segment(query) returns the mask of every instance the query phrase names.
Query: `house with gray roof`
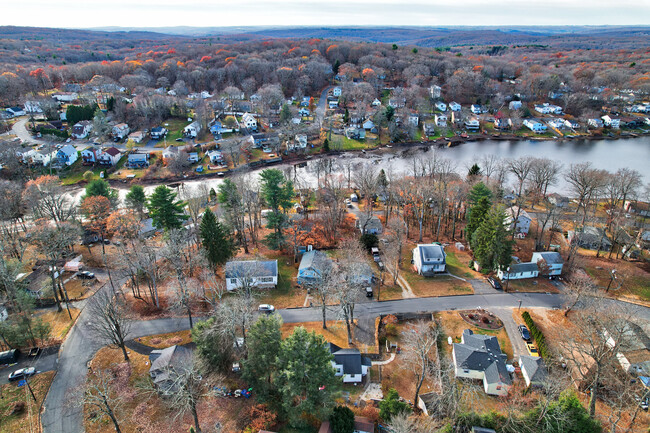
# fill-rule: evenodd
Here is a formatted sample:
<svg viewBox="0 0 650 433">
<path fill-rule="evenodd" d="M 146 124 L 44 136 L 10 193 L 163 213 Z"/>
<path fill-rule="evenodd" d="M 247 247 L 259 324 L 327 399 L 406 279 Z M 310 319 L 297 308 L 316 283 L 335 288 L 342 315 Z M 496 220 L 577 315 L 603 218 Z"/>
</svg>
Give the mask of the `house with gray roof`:
<svg viewBox="0 0 650 433">
<path fill-rule="evenodd" d="M 502 352 L 497 338 L 493 336 L 474 334 L 471 330 L 465 329 L 461 337 L 461 343 L 454 343 L 452 354 L 455 370 L 455 377 L 460 378 L 466 378 L 482 381 L 484 390 L 489 395 L 503 396 L 507 395 L 512 382 L 511 378 L 506 366 L 507 356 Z"/>
<path fill-rule="evenodd" d="M 276 288 L 278 281 L 278 269 L 277 260 L 261 261 L 230 261 L 226 263 L 225 270 L 226 285 L 229 292 L 237 289 L 246 287 L 267 288 Z"/>
<path fill-rule="evenodd" d="M 192 355 L 192 350 L 186 347 L 175 345 L 164 349 L 152 351 L 149 356 L 149 360 L 151 365 L 149 373 L 154 384 L 162 394 L 168 395 L 174 393 L 176 389 L 175 383 L 178 373 L 190 362 Z"/>
<path fill-rule="evenodd" d="M 359 383 L 363 381 L 363 377 L 367 375 L 372 363 L 370 359 L 361 355 L 360 351 L 357 349 L 343 349 L 330 342 L 328 345 L 330 352 L 333 356 L 331 363 L 336 372 L 335 375 L 338 377 L 342 377 L 344 383 Z"/>
<path fill-rule="evenodd" d="M 381 234 L 383 231 L 383 227 L 381 221 L 377 216 L 373 215 L 367 216 L 363 215 L 357 220 L 358 228 L 362 234 Z"/>
<path fill-rule="evenodd" d="M 557 252 L 547 251 L 549 252 L 534 252 L 532 256 L 531 262 L 539 264 L 542 260 L 548 269 L 549 270 L 542 275 L 549 276 L 557 276 L 561 275 L 563 267 L 563 259 L 561 255 Z"/>
<path fill-rule="evenodd" d="M 436 273 L 441 273 L 446 271 L 446 254 L 442 245 L 438 243 L 433 243 L 431 244 L 418 244 L 412 251 L 412 262 L 418 274 L 425 276 L 432 276 Z"/>
<path fill-rule="evenodd" d="M 505 210 L 506 217 L 504 222 L 509 228 L 510 231 L 515 230 L 515 233 L 525 236 L 528 234 L 532 220 L 529 214 L 525 210 L 521 209 L 517 206 L 513 206 Z"/>
<path fill-rule="evenodd" d="M 600 245 L 601 251 L 609 251 L 612 246 L 610 239 L 605 234 L 603 228 L 592 226 L 585 226 L 582 230 L 576 231 L 568 231 L 568 239 L 569 243 L 576 242 L 582 248 L 594 250 L 598 250 Z"/>
<path fill-rule="evenodd" d="M 321 281 L 323 275 L 332 265 L 332 263 L 328 256 L 322 251 L 312 250 L 304 253 L 299 266 L 297 278 L 297 283 L 301 285 L 314 285 Z"/>
<path fill-rule="evenodd" d="M 547 375 L 547 370 L 543 360 L 541 357 L 530 356 L 526 355 L 520 355 L 519 362 L 522 374 L 526 383 L 527 387 L 534 386 L 541 386 L 546 379 Z"/>
<path fill-rule="evenodd" d="M 508 279 L 512 279 L 514 280 L 518 279 L 535 278 L 539 276 L 539 268 L 536 262 L 527 262 L 523 263 L 516 263 L 512 264 L 506 269 L 500 269 L 496 272 L 499 279 L 503 281 Z"/>
</svg>

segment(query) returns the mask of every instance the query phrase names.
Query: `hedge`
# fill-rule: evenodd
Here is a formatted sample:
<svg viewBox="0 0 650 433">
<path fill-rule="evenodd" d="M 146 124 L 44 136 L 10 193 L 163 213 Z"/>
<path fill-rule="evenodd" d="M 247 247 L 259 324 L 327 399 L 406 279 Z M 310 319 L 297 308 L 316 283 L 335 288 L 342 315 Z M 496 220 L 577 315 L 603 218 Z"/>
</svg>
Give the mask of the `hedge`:
<svg viewBox="0 0 650 433">
<path fill-rule="evenodd" d="M 527 311 L 522 312 L 522 318 L 523 318 L 527 326 L 537 345 L 538 350 L 541 357 L 547 360 L 550 356 L 546 342 L 543 334 L 536 325 Z"/>
</svg>

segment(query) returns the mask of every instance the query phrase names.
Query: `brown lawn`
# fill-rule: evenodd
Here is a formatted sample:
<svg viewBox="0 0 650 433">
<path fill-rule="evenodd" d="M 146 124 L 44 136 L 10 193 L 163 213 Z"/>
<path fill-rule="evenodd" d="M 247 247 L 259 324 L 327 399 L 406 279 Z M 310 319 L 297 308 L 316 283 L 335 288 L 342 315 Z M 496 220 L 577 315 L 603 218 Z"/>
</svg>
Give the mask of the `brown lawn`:
<svg viewBox="0 0 650 433">
<path fill-rule="evenodd" d="M 358 343 L 354 338 L 354 326 L 351 325 L 353 340 L 352 344 L 348 344 L 346 326 L 344 321 L 331 321 L 327 320 L 327 329 L 322 329 L 322 322 L 283 323 L 281 330 L 283 339 L 289 336 L 296 327 L 302 327 L 309 331 L 323 336 L 326 341 L 334 344 L 342 348 L 358 348 L 362 353 L 377 352 L 378 348 Z"/>
<path fill-rule="evenodd" d="M 551 282 L 548 278 L 539 277 L 537 278 L 519 280 L 512 280 L 507 283 L 507 288 L 508 292 L 521 292 L 550 293 L 559 293 L 559 290 Z M 506 289 L 506 282 L 501 282 L 504 289 Z"/>
<path fill-rule="evenodd" d="M 40 431 L 40 407 L 48 391 L 55 374 L 55 371 L 36 374 L 28 381 L 36 398 L 35 403 L 26 386 L 18 387 L 16 382 L 2 385 L 0 392 L 1 397 L 0 400 L 0 433 L 10 433 Z M 21 412 L 11 415 L 16 404 L 21 402 L 25 404 L 24 408 Z"/>
<path fill-rule="evenodd" d="M 190 343 L 192 340 L 190 330 L 154 335 L 138 338 L 137 342 L 153 348 L 160 349 L 166 348 L 175 345 L 184 345 Z"/>
<path fill-rule="evenodd" d="M 39 316 L 44 322 L 49 324 L 51 328 L 49 344 L 59 344 L 66 339 L 65 338 L 81 311 L 76 308 L 70 307 L 71 320 L 67 310 L 64 304 L 62 312 L 50 311 L 40 314 Z"/>
<path fill-rule="evenodd" d="M 650 270 L 639 262 L 630 262 L 619 259 L 617 261 L 614 254 L 610 260 L 607 256 L 596 258 L 593 251 L 580 250 L 583 268 L 596 284 L 605 290 L 611 280 L 611 270 L 616 269 L 617 280 L 613 281 L 610 287 L 615 289 L 608 292 L 611 297 L 624 298 L 647 303 L 646 305 L 650 305 Z"/>
</svg>

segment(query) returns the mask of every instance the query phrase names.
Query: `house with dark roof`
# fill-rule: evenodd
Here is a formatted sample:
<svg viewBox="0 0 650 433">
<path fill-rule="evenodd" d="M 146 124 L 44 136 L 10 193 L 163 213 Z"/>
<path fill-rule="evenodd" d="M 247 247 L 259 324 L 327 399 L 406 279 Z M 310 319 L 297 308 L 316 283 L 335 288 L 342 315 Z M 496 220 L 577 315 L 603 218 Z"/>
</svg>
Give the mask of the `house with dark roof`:
<svg viewBox="0 0 650 433">
<path fill-rule="evenodd" d="M 372 363 L 370 359 L 361 355 L 359 349 L 343 349 L 332 343 L 328 343 L 329 352 L 333 355 L 332 366 L 336 371 L 335 376 L 343 378 L 343 383 L 359 383 L 363 381 L 363 377 L 367 375 Z"/>
<path fill-rule="evenodd" d="M 381 221 L 377 216 L 373 215 L 367 216 L 363 215 L 357 220 L 358 228 L 362 234 L 381 234 L 383 231 L 383 227 Z"/>
<path fill-rule="evenodd" d="M 539 276 L 539 268 L 536 262 L 526 262 L 524 263 L 514 263 L 510 265 L 507 269 L 500 269 L 497 271 L 497 275 L 501 281 L 511 279 L 515 280 L 518 279 L 535 278 Z"/>
<path fill-rule="evenodd" d="M 547 378 L 547 370 L 543 360 L 541 357 L 537 357 L 525 355 L 521 355 L 519 358 L 519 362 L 522 374 L 526 383 L 526 387 L 535 386 L 541 386 Z"/>
<path fill-rule="evenodd" d="M 438 243 L 434 243 L 432 244 L 419 244 L 413 249 L 412 253 L 413 257 L 412 262 L 418 274 L 425 276 L 432 276 L 436 273 L 446 272 L 446 254 L 442 245 Z"/>
<path fill-rule="evenodd" d="M 587 249 L 598 250 L 600 246 L 601 251 L 609 251 L 612 246 L 610 239 L 605 234 L 603 228 L 592 226 L 586 226 L 581 230 L 577 231 L 568 231 L 568 242 L 571 243 L 575 241 L 581 247 Z"/>
<path fill-rule="evenodd" d="M 301 260 L 298 271 L 297 280 L 298 284 L 303 285 L 312 285 L 316 284 L 320 281 L 327 269 L 331 267 L 332 263 L 328 256 L 323 251 L 312 250 L 304 253 Z"/>
<path fill-rule="evenodd" d="M 375 429 L 374 422 L 368 418 L 354 415 L 354 424 L 353 428 L 352 433 L 374 433 Z M 330 421 L 323 421 L 317 433 L 333 433 Z M 261 431 L 258 433 L 271 433 L 267 432 Z"/>
<path fill-rule="evenodd" d="M 89 120 L 85 120 L 77 123 L 73 126 L 71 133 L 71 138 L 81 139 L 86 138 L 92 129 L 92 124 Z"/>
<path fill-rule="evenodd" d="M 230 291 L 245 287 L 268 288 L 276 288 L 278 281 L 278 269 L 277 260 L 261 261 L 253 261 L 230 261 L 226 263 L 225 270 L 225 274 L 227 290 Z"/>
<path fill-rule="evenodd" d="M 115 147 L 109 147 L 102 150 L 97 156 L 97 161 L 100 165 L 107 166 L 114 166 L 118 163 L 122 156 L 120 150 Z"/>
<path fill-rule="evenodd" d="M 628 321 L 620 327 L 613 325 L 611 330 L 605 329 L 602 331 L 608 339 L 607 342 L 608 346 L 617 350 L 616 356 L 622 368 L 628 373 L 645 376 L 650 376 L 650 338 L 644 329 L 639 325 L 630 321 Z"/>
<path fill-rule="evenodd" d="M 539 265 L 541 260 L 545 264 L 546 272 L 541 272 L 545 276 L 557 276 L 561 275 L 563 267 L 563 260 L 561 255 L 557 252 L 547 251 L 549 252 L 533 252 L 531 262 L 538 264 L 538 268 L 542 269 Z"/>
<path fill-rule="evenodd" d="M 168 131 L 166 128 L 159 126 L 155 127 L 153 127 L 150 132 L 151 138 L 155 140 L 159 140 L 163 138 L 167 135 Z"/>
<path fill-rule="evenodd" d="M 482 381 L 484 390 L 489 395 L 503 396 L 507 395 L 512 382 L 511 378 L 506 366 L 507 356 L 501 351 L 497 337 L 475 334 L 471 330 L 465 329 L 461 337 L 461 343 L 454 343 L 452 353 L 456 377 L 478 380 Z"/>
<path fill-rule="evenodd" d="M 154 384 L 162 394 L 168 395 L 174 393 L 176 389 L 175 382 L 178 373 L 190 360 L 192 356 L 192 351 L 184 346 L 176 346 L 177 345 L 159 350 L 153 350 L 148 357 L 151 365 L 149 373 Z"/>
</svg>

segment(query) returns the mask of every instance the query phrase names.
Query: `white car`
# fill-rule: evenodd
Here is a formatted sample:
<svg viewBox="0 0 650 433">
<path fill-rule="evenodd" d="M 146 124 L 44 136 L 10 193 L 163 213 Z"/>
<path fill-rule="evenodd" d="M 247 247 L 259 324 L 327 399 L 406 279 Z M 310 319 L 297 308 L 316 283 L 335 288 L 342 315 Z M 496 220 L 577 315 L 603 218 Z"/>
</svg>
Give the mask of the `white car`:
<svg viewBox="0 0 650 433">
<path fill-rule="evenodd" d="M 26 377 L 34 375 L 36 372 L 34 367 L 28 367 L 30 368 L 25 368 L 17 370 L 7 376 L 9 381 L 14 381 L 22 379 Z"/>
<path fill-rule="evenodd" d="M 272 313 L 275 311 L 275 307 L 273 305 L 267 304 L 262 304 L 258 306 L 258 311 L 268 313 Z"/>
</svg>

